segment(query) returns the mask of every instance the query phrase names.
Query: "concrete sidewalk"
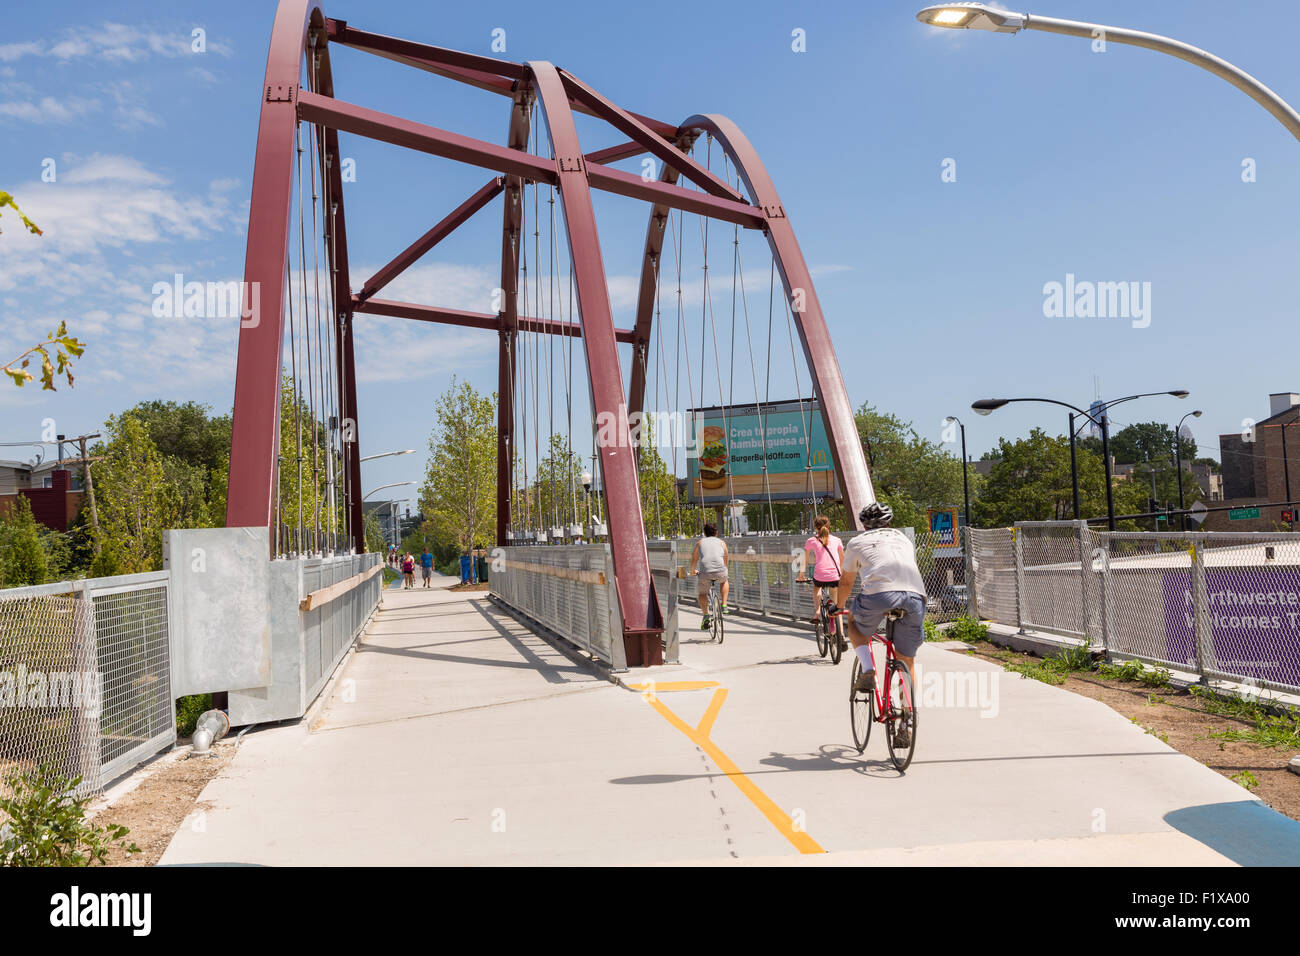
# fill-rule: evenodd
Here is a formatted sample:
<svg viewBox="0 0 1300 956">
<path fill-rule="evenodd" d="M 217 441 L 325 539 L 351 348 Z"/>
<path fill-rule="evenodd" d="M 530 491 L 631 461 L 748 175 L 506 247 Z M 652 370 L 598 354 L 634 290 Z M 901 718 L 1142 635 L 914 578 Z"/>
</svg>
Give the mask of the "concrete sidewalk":
<svg viewBox="0 0 1300 956">
<path fill-rule="evenodd" d="M 202 825 L 183 826 L 161 862 L 295 864 L 557 864 L 734 863 L 1070 865 L 1291 864 L 1300 857 L 1300 825 L 1267 809 L 1238 786 L 1162 743 L 1101 703 L 1004 672 L 992 664 L 926 644 L 919 655 L 921 710 L 917 758 L 904 776 L 892 769 L 879 728 L 861 758 L 852 747 L 847 698 L 851 656 L 837 667 L 817 657 L 810 632 L 732 616 L 721 647 L 696 630 L 699 618 L 684 612 L 680 664 L 624 676 L 629 685 L 654 680 L 653 694 L 611 684 L 581 660 L 555 649 L 474 592 L 386 590 L 383 609 L 312 720 L 247 734 L 233 763 L 202 793 Z"/>
</svg>

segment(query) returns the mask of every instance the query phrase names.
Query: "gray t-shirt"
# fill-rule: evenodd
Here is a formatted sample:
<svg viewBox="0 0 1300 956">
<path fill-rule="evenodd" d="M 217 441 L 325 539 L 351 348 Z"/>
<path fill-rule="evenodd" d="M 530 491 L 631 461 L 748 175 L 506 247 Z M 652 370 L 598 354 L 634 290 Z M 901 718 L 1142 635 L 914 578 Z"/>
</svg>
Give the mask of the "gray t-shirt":
<svg viewBox="0 0 1300 956">
<path fill-rule="evenodd" d="M 724 559 L 725 545 L 723 541 L 716 536 L 705 536 L 699 542 L 699 563 L 698 567 L 701 572 L 714 573 L 726 572 L 726 563 Z"/>
</svg>

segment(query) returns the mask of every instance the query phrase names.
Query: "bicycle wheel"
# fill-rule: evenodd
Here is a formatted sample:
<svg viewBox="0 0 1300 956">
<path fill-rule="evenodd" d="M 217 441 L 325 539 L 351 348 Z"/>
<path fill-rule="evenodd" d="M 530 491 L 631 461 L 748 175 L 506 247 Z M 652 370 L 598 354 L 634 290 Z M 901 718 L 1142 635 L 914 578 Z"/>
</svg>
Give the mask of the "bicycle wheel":
<svg viewBox="0 0 1300 956">
<path fill-rule="evenodd" d="M 900 772 L 906 769 L 912 760 L 916 745 L 917 723 L 913 678 L 906 664 L 896 659 L 889 662 L 888 671 L 886 705 L 889 709 L 885 724 L 887 743 L 891 759 Z M 908 737 L 907 745 L 899 748 L 895 744 L 895 735 L 901 730 L 906 730 Z"/>
<path fill-rule="evenodd" d="M 713 609 L 712 624 L 712 635 L 714 642 L 721 644 L 724 639 L 724 625 L 720 599 L 715 597 L 711 604 Z"/>
<path fill-rule="evenodd" d="M 833 665 L 840 663 L 842 656 L 842 627 L 839 617 L 826 616 L 830 658 Z"/>
<path fill-rule="evenodd" d="M 829 646 L 827 634 L 826 620 L 824 616 L 819 613 L 817 619 L 815 627 L 816 633 L 816 639 L 819 656 L 823 658 L 827 656 Z"/>
<path fill-rule="evenodd" d="M 855 658 L 850 675 L 850 705 L 852 732 L 855 746 L 859 754 L 863 753 L 868 743 L 875 714 L 874 694 L 869 692 L 861 694 L 857 692 L 856 685 L 861 672 L 861 663 Z"/>
</svg>

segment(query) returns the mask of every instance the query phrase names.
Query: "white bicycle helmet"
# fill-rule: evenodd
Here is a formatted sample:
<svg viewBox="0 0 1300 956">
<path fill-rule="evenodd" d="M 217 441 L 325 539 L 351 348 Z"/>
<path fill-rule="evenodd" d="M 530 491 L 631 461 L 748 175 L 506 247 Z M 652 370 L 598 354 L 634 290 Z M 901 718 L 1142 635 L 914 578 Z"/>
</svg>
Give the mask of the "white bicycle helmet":
<svg viewBox="0 0 1300 956">
<path fill-rule="evenodd" d="M 892 509 L 887 505 L 877 502 L 873 502 L 862 509 L 859 515 L 860 521 L 865 529 L 888 527 L 892 521 L 893 515 Z"/>
</svg>

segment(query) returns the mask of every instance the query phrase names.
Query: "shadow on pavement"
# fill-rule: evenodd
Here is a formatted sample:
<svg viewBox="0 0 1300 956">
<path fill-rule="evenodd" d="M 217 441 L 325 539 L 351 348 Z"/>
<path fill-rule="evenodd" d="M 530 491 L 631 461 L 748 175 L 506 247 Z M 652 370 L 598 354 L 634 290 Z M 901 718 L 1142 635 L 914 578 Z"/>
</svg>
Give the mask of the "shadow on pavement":
<svg viewBox="0 0 1300 956">
<path fill-rule="evenodd" d="M 1300 823 L 1284 816 L 1257 800 L 1244 800 L 1188 807 L 1168 813 L 1163 818 L 1170 826 L 1208 846 L 1242 866 L 1294 866 L 1300 858 Z"/>
</svg>

